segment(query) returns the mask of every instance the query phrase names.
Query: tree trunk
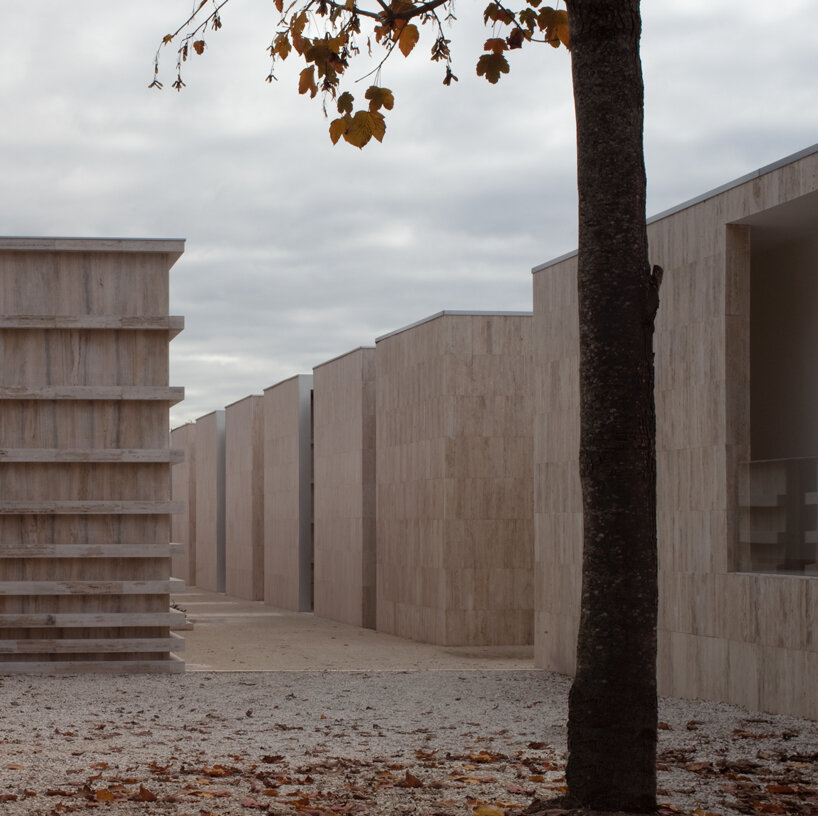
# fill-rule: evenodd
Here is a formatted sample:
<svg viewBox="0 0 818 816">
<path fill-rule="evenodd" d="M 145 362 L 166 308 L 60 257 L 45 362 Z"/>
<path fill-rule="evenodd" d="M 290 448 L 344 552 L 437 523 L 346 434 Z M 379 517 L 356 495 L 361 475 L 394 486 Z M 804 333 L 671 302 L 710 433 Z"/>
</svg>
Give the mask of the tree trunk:
<svg viewBox="0 0 818 816">
<path fill-rule="evenodd" d="M 657 580 L 655 418 L 652 338 L 659 282 L 650 272 L 647 251 L 643 141 L 643 88 L 639 49 L 641 26 L 639 0 L 567 0 L 571 29 L 572 65 L 577 128 L 579 211 L 578 270 L 581 414 L 580 472 L 583 496 L 584 536 L 582 600 L 575 677 L 569 701 L 567 782 L 570 796 L 584 806 L 605 810 L 646 811 L 656 806 L 656 662 Z"/>
</svg>

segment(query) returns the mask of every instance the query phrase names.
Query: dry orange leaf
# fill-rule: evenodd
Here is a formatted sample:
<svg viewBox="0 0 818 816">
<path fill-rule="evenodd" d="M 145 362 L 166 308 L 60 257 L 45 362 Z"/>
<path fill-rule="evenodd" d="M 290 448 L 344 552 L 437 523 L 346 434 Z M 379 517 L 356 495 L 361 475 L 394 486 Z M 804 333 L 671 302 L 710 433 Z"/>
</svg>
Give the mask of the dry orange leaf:
<svg viewBox="0 0 818 816">
<path fill-rule="evenodd" d="M 138 792 L 131 798 L 136 801 L 148 802 L 152 802 L 157 800 L 157 796 L 150 791 L 141 784 L 140 784 Z"/>
<path fill-rule="evenodd" d="M 386 125 L 383 115 L 378 112 L 368 111 L 357 111 L 350 121 L 348 128 L 342 135 L 346 142 L 361 149 L 374 137 L 379 143 L 383 139 L 386 129 Z"/>
<path fill-rule="evenodd" d="M 315 97 L 318 91 L 315 81 L 315 65 L 311 65 L 301 71 L 299 77 L 299 94 L 305 94 L 309 92 L 311 99 Z"/>
<path fill-rule="evenodd" d="M 407 770 L 405 773 L 404 784 L 405 786 L 415 788 L 422 787 L 423 783 L 420 779 Z"/>
<path fill-rule="evenodd" d="M 398 40 L 398 47 L 403 55 L 407 57 L 411 52 L 419 40 L 419 29 L 413 24 L 406 24 L 401 28 Z"/>
<path fill-rule="evenodd" d="M 505 816 L 505 811 L 500 808 L 493 805 L 482 804 L 477 806 L 473 810 L 473 816 Z"/>
<path fill-rule="evenodd" d="M 502 755 L 485 750 L 481 750 L 477 752 L 472 752 L 468 755 L 471 761 L 479 763 L 492 763 L 504 758 Z"/>
</svg>

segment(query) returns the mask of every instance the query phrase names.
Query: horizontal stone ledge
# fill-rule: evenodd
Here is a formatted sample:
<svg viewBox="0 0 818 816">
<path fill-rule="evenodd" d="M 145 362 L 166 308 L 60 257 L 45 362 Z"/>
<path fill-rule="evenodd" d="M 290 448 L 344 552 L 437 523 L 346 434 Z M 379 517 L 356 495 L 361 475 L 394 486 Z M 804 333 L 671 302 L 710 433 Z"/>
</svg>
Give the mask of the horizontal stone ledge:
<svg viewBox="0 0 818 816">
<path fill-rule="evenodd" d="M 0 596 L 23 596 L 27 597 L 67 595 L 152 595 L 171 594 L 171 580 L 138 580 L 134 581 L 120 580 L 71 580 L 49 581 L 31 580 L 33 581 L 0 581 Z"/>
<path fill-rule="evenodd" d="M 175 404 L 184 400 L 184 387 L 126 386 L 0 386 L 0 399 L 11 400 L 79 400 L 88 401 L 157 401 Z"/>
<path fill-rule="evenodd" d="M 113 500 L 111 501 L 0 501 L 0 514 L 7 515 L 142 515 L 170 515 L 184 513 L 185 503 L 180 501 L 174 502 L 132 501 Z"/>
<path fill-rule="evenodd" d="M 133 254 L 146 253 L 152 254 L 159 253 L 174 256 L 174 261 L 184 252 L 185 239 L 118 238 L 68 237 L 53 237 L 5 236 L 0 238 L 0 251 L 43 252 L 125 253 Z"/>
<path fill-rule="evenodd" d="M 115 628 L 148 627 L 166 628 L 184 624 L 185 616 L 183 612 L 176 610 L 165 612 L 92 613 L 0 613 L 0 628 L 95 628 L 106 627 Z"/>
<path fill-rule="evenodd" d="M 75 449 L 49 448 L 0 448 L 0 463 L 117 463 L 140 464 L 172 464 L 184 462 L 184 451 L 173 449 L 119 449 L 107 448 L 93 449 L 89 448 Z"/>
<path fill-rule="evenodd" d="M 184 554 L 185 545 L 180 543 L 158 544 L 77 544 L 8 545 L 0 543 L 0 558 L 64 558 L 68 559 L 85 558 L 167 558 Z"/>
<path fill-rule="evenodd" d="M 146 638 L 85 638 L 51 639 L 0 640 L 0 654 L 59 654 L 84 653 L 88 654 L 145 653 L 149 652 L 174 653 L 184 651 L 185 646 L 184 637 L 172 634 L 168 637 Z"/>
<path fill-rule="evenodd" d="M 46 329 L 69 330 L 132 330 L 165 331 L 170 333 L 171 339 L 184 330 L 184 316 L 130 316 L 108 315 L 2 315 L 0 319 L 0 329 Z"/>
</svg>

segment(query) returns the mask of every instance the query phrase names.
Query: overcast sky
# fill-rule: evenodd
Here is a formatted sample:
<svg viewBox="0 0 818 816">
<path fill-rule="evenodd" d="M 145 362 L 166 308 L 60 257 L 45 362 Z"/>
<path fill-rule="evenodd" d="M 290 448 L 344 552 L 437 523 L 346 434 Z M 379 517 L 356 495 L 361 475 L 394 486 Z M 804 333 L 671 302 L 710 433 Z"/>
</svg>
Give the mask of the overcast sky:
<svg viewBox="0 0 818 816">
<path fill-rule="evenodd" d="M 4 108 L 0 133 L 0 231 L 2 235 L 186 238 L 186 251 L 171 271 L 171 313 L 185 315 L 186 329 L 171 345 L 171 384 L 186 386 L 187 399 L 173 410 L 172 425 L 182 423 L 248 395 L 440 310 L 530 310 L 531 267 L 576 248 L 575 152 L 568 53 L 535 44 L 513 54 L 511 74 L 492 87 L 474 72 L 484 38 L 481 3 L 460 0 L 451 36 L 458 84 L 442 86 L 442 68 L 426 59 L 432 41 L 428 33 L 408 60 L 398 54 L 385 67 L 380 84 L 392 88 L 396 101 L 383 144 L 373 143 L 363 150 L 330 142 L 319 99 L 298 96 L 295 58 L 282 65 L 279 82 L 267 85 L 267 46 L 277 18 L 272 0 L 232 0 L 222 12 L 223 30 L 208 37 L 208 50 L 186 65 L 184 92 L 172 91 L 174 53 L 166 50 L 162 65 L 163 92 L 148 90 L 157 43 L 191 10 L 191 0 L 143 0 L 139 2 L 30 0 L 4 4 L 0 32 L 0 91 Z M 645 145 L 650 215 L 818 142 L 818 2 L 814 0 L 656 0 L 644 3 L 643 64 L 646 88 Z"/>
</svg>

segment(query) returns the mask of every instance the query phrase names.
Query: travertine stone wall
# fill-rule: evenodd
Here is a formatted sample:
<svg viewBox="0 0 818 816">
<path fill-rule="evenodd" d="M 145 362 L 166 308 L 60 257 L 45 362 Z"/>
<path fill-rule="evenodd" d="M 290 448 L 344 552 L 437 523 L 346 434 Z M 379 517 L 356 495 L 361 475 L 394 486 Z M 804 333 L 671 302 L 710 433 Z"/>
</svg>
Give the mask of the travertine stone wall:
<svg viewBox="0 0 818 816">
<path fill-rule="evenodd" d="M 195 454 L 195 423 L 189 423 L 171 430 L 171 448 L 182 452 L 184 459 L 173 467 L 171 478 L 171 492 L 173 500 L 184 504 L 184 511 L 172 516 L 171 529 L 172 541 L 179 545 L 180 553 L 172 558 L 171 573 L 174 577 L 181 579 L 188 585 L 194 585 L 196 581 L 196 543 L 195 529 L 196 525 Z"/>
<path fill-rule="evenodd" d="M 450 645 L 525 644 L 532 641 L 533 613 L 532 408 L 530 314 L 442 313 L 376 341 L 377 442 L 377 629 L 428 642 Z"/>
<path fill-rule="evenodd" d="M 314 542 L 315 586 L 314 609 L 316 615 L 367 628 L 375 628 L 375 584 L 376 562 L 375 531 L 375 347 L 358 349 L 314 368 Z"/>
<path fill-rule="evenodd" d="M 225 590 L 228 595 L 251 600 L 264 600 L 264 542 L 263 397 L 250 396 L 226 407 L 226 443 L 225 498 L 226 526 L 225 549 L 226 581 Z"/>
<path fill-rule="evenodd" d="M 739 573 L 739 464 L 751 459 L 750 362 L 750 289 L 753 246 L 795 239 L 818 226 L 818 152 L 807 152 L 652 220 L 649 226 L 650 256 L 665 269 L 655 341 L 657 421 L 659 578 L 660 584 L 659 682 L 661 694 L 723 700 L 766 710 L 818 717 L 818 639 L 814 636 L 818 610 L 818 577 Z M 537 338 L 536 553 L 538 578 L 537 665 L 569 673 L 575 668 L 573 646 L 578 617 L 581 550 L 580 494 L 577 473 L 578 439 L 576 322 L 569 314 L 575 309 L 576 265 L 572 257 L 535 270 L 534 293 Z"/>
<path fill-rule="evenodd" d="M 196 586 L 211 591 L 224 592 L 226 579 L 225 566 L 225 410 L 217 410 L 197 419 L 195 435 L 196 545 L 195 564 Z"/>
<path fill-rule="evenodd" d="M 173 656 L 184 643 L 169 631 L 182 615 L 170 612 L 170 515 L 181 508 L 170 501 L 170 464 L 181 461 L 181 453 L 168 448 L 168 407 L 183 397 L 182 389 L 168 387 L 168 341 L 183 327 L 183 319 L 168 316 L 168 271 L 183 250 L 182 241 L 145 241 L 0 238 L 0 511 L 0 673 L 177 672 L 184 664 Z"/>
<path fill-rule="evenodd" d="M 264 390 L 264 566 L 264 602 L 278 607 L 296 611 L 312 610 L 312 562 L 313 556 L 312 533 L 312 375 L 298 375 Z"/>
<path fill-rule="evenodd" d="M 582 521 L 582 498 L 579 477 L 579 342 L 576 256 L 543 269 L 534 276 L 534 378 L 535 409 L 533 447 L 535 550 L 535 659 L 538 665 L 557 672 L 571 674 L 574 670 L 581 583 Z"/>
</svg>

